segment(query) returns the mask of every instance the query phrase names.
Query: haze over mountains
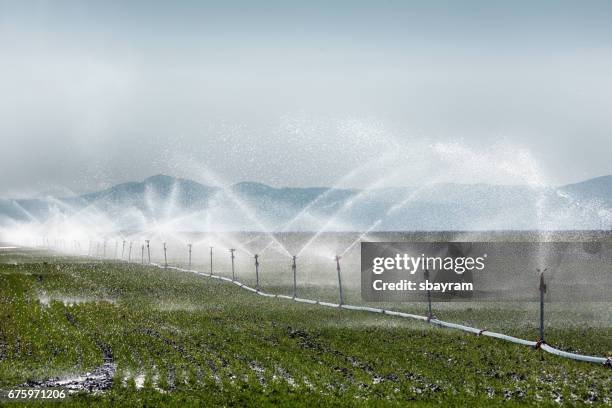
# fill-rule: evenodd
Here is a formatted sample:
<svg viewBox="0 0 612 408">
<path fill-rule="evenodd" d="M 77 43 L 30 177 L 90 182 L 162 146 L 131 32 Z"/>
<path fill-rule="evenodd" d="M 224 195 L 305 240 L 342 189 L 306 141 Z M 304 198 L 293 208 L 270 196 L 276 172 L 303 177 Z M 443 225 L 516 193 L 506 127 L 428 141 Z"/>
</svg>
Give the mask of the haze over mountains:
<svg viewBox="0 0 612 408">
<path fill-rule="evenodd" d="M 19 223 L 85 222 L 114 224 L 115 229 L 138 229 L 151 224 L 166 226 L 178 231 L 229 230 L 319 231 L 375 230 L 380 231 L 420 230 L 455 230 L 612 229 L 612 176 L 605 176 L 555 188 L 536 189 L 526 186 L 475 184 L 433 184 L 420 187 L 402 187 L 371 190 L 316 188 L 276 188 L 253 182 L 237 183 L 226 189 L 201 184 L 191 180 L 157 174 L 140 182 L 123 183 L 104 190 L 77 196 L 24 199 L 0 199 L 0 225 L 15 225 Z"/>
</svg>

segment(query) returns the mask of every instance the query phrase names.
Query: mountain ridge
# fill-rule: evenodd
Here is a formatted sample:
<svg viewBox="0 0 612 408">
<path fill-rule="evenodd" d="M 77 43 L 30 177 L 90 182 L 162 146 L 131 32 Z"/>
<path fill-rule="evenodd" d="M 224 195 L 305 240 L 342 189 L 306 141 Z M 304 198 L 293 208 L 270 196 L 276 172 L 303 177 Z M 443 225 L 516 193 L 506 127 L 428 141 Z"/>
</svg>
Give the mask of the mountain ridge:
<svg viewBox="0 0 612 408">
<path fill-rule="evenodd" d="M 608 229 L 612 224 L 612 174 L 558 187 L 533 188 L 522 185 L 508 185 L 441 183 L 422 186 L 380 188 L 371 190 L 324 187 L 273 187 L 262 183 L 247 181 L 234 184 L 226 188 L 206 185 L 189 179 L 157 174 L 143 180 L 121 183 L 102 190 L 74 196 L 24 199 L 0 199 L 0 224 L 24 222 L 39 222 L 87 214 L 92 218 L 100 217 L 122 226 L 134 228 L 149 222 L 185 217 L 192 220 L 192 225 L 199 225 L 199 216 L 205 211 L 210 222 L 238 229 L 250 229 L 262 223 L 278 230 L 290 223 L 290 228 L 298 230 L 317 230 L 321 228 L 352 229 L 367 229 L 373 225 L 387 230 L 420 229 L 432 230 L 485 228 L 494 229 Z"/>
</svg>

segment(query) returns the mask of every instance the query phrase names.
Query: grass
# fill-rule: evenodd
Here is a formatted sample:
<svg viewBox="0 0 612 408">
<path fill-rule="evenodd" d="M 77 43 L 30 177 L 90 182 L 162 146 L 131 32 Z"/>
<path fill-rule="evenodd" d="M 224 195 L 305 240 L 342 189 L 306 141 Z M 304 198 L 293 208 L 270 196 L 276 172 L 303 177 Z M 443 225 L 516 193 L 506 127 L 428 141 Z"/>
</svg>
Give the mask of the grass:
<svg viewBox="0 0 612 408">
<path fill-rule="evenodd" d="M 116 370 L 112 387 L 101 394 L 79 392 L 64 403 L 72 406 L 163 405 L 189 406 L 210 405 L 241 406 L 281 405 L 302 406 L 401 406 L 408 402 L 424 405 L 472 406 L 513 405 L 611 404 L 612 374 L 607 367 L 571 361 L 494 339 L 433 327 L 421 322 L 361 312 L 353 312 L 260 297 L 232 285 L 186 273 L 133 264 L 68 259 L 44 253 L 18 251 L 0 256 L 0 388 L 5 390 L 28 381 L 84 373 L 102 365 L 109 352 Z M 609 303 L 581 309 L 556 306 L 550 312 L 549 342 L 567 350 L 611 355 L 612 329 L 605 319 L 610 314 Z M 499 329 L 509 334 L 535 339 L 536 310 L 528 305 L 489 304 L 485 305 L 435 305 L 439 319 Z M 393 305 L 397 308 L 423 313 L 423 305 Z M 598 323 L 585 328 L 571 322 L 592 319 Z M 274 290 L 290 293 L 289 287 Z M 356 302 L 358 294 L 348 293 Z"/>
</svg>

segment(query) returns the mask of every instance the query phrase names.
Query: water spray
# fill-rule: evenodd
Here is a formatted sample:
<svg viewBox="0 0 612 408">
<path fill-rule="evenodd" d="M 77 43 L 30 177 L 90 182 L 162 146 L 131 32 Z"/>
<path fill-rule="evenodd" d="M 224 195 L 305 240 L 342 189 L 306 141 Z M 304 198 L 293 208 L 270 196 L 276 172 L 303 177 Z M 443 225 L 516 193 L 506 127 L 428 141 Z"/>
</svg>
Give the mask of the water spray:
<svg viewBox="0 0 612 408">
<path fill-rule="evenodd" d="M 163 244 L 164 256 L 165 269 L 166 268 L 168 267 L 167 256 L 167 247 L 165 241 Z"/>
<path fill-rule="evenodd" d="M 431 290 L 428 289 L 426 293 L 427 293 L 428 309 L 427 320 L 429 321 L 433 318 L 432 309 L 431 294 Z M 424 276 L 426 281 L 428 281 L 430 277 L 429 270 L 425 268 L 424 272 Z"/>
<path fill-rule="evenodd" d="M 128 263 L 131 262 L 131 258 L 132 248 L 133 244 L 131 240 L 129 244 L 128 262 Z"/>
<path fill-rule="evenodd" d="M 213 246 L 210 246 L 210 276 L 213 276 Z"/>
<path fill-rule="evenodd" d="M 236 249 L 232 248 L 229 250 L 231 254 L 231 264 L 232 276 L 232 280 L 236 281 L 235 276 L 235 268 L 234 261 L 235 257 L 234 252 L 235 254 Z"/>
<path fill-rule="evenodd" d="M 296 271 L 296 260 L 297 256 L 295 255 L 293 256 L 292 257 L 292 266 L 291 266 L 293 274 L 293 298 L 295 299 L 297 296 L 297 290 Z"/>
<path fill-rule="evenodd" d="M 343 305 L 343 293 L 341 276 L 341 272 L 340 261 L 341 257 L 338 255 L 336 255 L 335 258 L 337 266 L 337 272 L 339 288 L 339 305 Z"/>
<path fill-rule="evenodd" d="M 149 265 L 151 263 L 150 246 L 150 240 L 145 240 L 147 249 L 148 257 L 148 261 Z"/>
<path fill-rule="evenodd" d="M 116 239 L 115 241 L 114 258 L 115 259 L 117 259 L 118 251 L 118 242 Z"/>
<path fill-rule="evenodd" d="M 99 258 L 99 250 L 100 244 L 98 241 L 96 244 L 96 258 Z"/>
<path fill-rule="evenodd" d="M 540 275 L 539 291 L 540 293 L 540 325 L 539 329 L 540 335 L 540 339 L 538 343 L 544 343 L 544 297 L 547 289 L 547 285 L 545 283 L 544 276 L 544 272 L 548 269 L 546 268 L 543 270 L 537 269 Z"/>
<path fill-rule="evenodd" d="M 122 249 L 121 258 L 123 261 L 124 257 L 125 247 L 126 242 L 124 239 L 122 242 Z"/>
<path fill-rule="evenodd" d="M 191 269 L 192 263 L 192 245 L 190 242 L 188 245 L 188 269 Z"/>
<path fill-rule="evenodd" d="M 144 264 L 144 249 L 145 247 L 144 243 L 141 247 L 141 264 Z"/>
<path fill-rule="evenodd" d="M 106 251 L 107 243 L 106 238 L 103 242 L 103 256 L 101 257 L 106 258 Z"/>
<path fill-rule="evenodd" d="M 256 291 L 259 292 L 259 263 L 258 261 L 259 255 L 257 254 L 254 255 L 255 263 L 256 281 Z"/>
</svg>

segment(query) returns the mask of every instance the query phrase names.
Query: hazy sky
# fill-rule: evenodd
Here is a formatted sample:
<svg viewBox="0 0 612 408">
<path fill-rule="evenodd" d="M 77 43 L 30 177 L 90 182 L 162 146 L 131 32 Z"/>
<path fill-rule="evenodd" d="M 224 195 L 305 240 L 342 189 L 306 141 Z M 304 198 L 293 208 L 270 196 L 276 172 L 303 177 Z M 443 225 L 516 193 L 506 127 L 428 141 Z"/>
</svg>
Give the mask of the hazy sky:
<svg viewBox="0 0 612 408">
<path fill-rule="evenodd" d="M 195 167 L 208 168 L 227 182 L 254 180 L 278 186 L 332 185 L 352 169 L 389 151 L 421 152 L 417 161 L 435 162 L 448 146 L 472 153 L 469 160 L 497 162 L 497 154 L 507 159 L 519 154 L 540 171 L 546 181 L 560 184 L 612 173 L 612 1 L 424 1 L 316 2 L 264 1 L 258 2 L 16 1 L 0 1 L 0 197 L 62 186 L 82 192 L 163 172 L 188 177 Z M 467 178 L 455 170 L 444 181 L 474 182 L 487 180 L 486 167 L 476 166 Z M 418 183 L 425 175 L 412 176 L 409 166 L 397 183 Z M 515 183 L 511 172 L 492 181 Z M 380 167 L 394 167 L 394 159 Z"/>
</svg>

